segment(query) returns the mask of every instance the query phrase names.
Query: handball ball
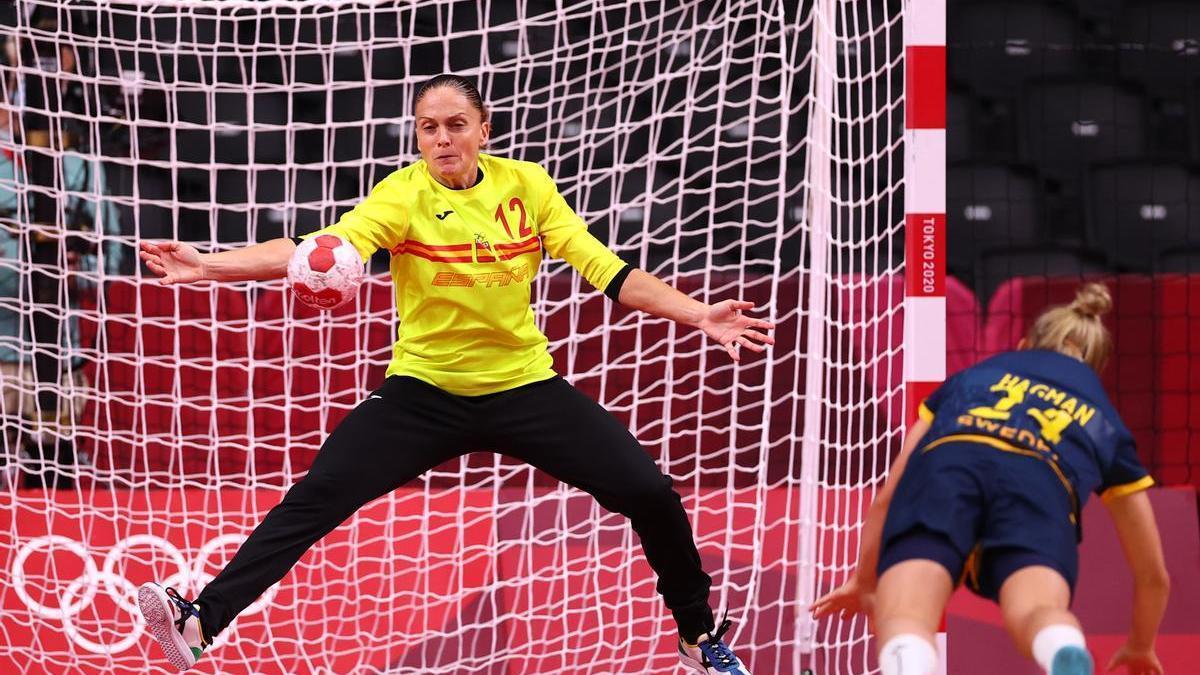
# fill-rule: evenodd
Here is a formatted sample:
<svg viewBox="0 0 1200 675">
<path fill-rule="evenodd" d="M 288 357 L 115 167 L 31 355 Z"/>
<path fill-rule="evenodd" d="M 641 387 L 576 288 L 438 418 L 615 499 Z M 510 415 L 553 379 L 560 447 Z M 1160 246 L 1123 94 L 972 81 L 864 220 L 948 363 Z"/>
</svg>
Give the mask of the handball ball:
<svg viewBox="0 0 1200 675">
<path fill-rule="evenodd" d="M 345 304 L 355 298 L 364 274 L 364 265 L 358 252 L 350 242 L 338 235 L 324 234 L 305 240 L 299 244 L 288 265 L 287 280 L 289 286 L 301 302 L 316 309 L 330 310 Z"/>
</svg>

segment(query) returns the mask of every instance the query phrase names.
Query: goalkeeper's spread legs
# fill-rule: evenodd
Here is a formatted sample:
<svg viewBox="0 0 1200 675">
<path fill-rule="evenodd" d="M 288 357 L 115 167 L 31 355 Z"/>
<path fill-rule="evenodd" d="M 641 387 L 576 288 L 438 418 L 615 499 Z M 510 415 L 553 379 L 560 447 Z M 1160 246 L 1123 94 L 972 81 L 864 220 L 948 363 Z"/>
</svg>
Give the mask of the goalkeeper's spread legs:
<svg viewBox="0 0 1200 675">
<path fill-rule="evenodd" d="M 410 378 L 389 378 L 380 389 L 357 406 L 329 436 L 305 477 L 292 486 L 280 504 L 272 508 L 227 565 L 196 598 L 205 632 L 211 638 L 219 634 L 237 615 L 286 574 L 313 544 L 367 503 L 415 479 L 438 464 L 458 455 L 475 441 L 456 429 L 471 429 L 467 416 L 445 400 L 448 394 Z"/>
<path fill-rule="evenodd" d="M 710 672 L 746 673 L 739 661 L 733 670 L 711 669 L 733 663 L 723 657 L 724 645 L 708 601 L 711 578 L 704 572 L 685 510 L 670 480 L 620 421 L 559 377 L 495 394 L 473 397 L 454 396 L 410 377 L 390 377 L 381 388 L 357 406 L 327 439 L 307 475 L 290 489 L 282 502 L 271 510 L 224 569 L 195 599 L 204 635 L 212 639 L 273 584 L 279 581 L 311 546 L 365 504 L 409 482 L 440 463 L 471 449 L 493 449 L 520 459 L 594 496 L 604 508 L 627 517 L 640 539 L 645 556 L 658 577 L 658 591 L 677 622 L 684 645 L 701 651 L 684 653 Z M 703 657 L 706 643 L 713 655 Z"/>
</svg>

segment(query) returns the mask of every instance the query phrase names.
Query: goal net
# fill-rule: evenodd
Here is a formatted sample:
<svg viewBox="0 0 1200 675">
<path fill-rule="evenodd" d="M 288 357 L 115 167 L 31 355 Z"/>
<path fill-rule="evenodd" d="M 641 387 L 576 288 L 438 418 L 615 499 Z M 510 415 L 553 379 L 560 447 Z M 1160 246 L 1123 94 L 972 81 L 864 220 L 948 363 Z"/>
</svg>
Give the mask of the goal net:
<svg viewBox="0 0 1200 675">
<path fill-rule="evenodd" d="M 0 671 L 159 673 L 165 665 L 135 610 L 135 587 L 146 580 L 165 580 L 192 597 L 292 484 L 305 474 L 326 435 L 382 381 L 397 326 L 385 260 L 376 259 L 357 303 L 326 314 L 300 307 L 278 282 L 162 287 L 135 258 L 138 241 L 178 239 L 212 252 L 312 231 L 336 220 L 390 172 L 416 158 L 411 116 L 415 87 L 434 73 L 454 72 L 477 79 L 495 128 L 489 152 L 542 163 L 595 234 L 627 261 L 706 301 L 743 297 L 778 324 L 774 349 L 736 364 L 698 332 L 614 305 L 561 261 L 550 261 L 531 300 L 560 374 L 620 417 L 676 482 L 713 581 L 713 605 L 736 621 L 730 640 L 757 672 L 863 673 L 874 669 L 864 620 L 808 622 L 806 604 L 844 579 L 855 558 L 861 518 L 903 427 L 904 176 L 903 41 L 899 1 L 772 0 L 567 2 L 560 0 L 329 3 L 315 0 L 139 0 L 127 3 L 25 0 L 0 11 L 0 358 L 4 425 L 0 541 Z M 482 451 L 448 463 L 365 508 L 315 546 L 281 582 L 239 617 L 200 664 L 202 673 L 551 673 L 676 672 L 675 633 L 636 538 L 624 520 L 527 466 Z"/>
</svg>

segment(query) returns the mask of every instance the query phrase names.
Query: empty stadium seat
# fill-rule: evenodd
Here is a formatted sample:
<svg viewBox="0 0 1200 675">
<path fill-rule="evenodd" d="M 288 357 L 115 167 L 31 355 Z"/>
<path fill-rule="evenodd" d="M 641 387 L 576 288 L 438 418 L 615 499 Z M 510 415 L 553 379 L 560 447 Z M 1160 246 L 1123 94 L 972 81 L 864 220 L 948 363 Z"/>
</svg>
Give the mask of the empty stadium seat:
<svg viewBox="0 0 1200 675">
<path fill-rule="evenodd" d="M 1186 96 L 1186 87 L 1200 72 L 1200 3 L 1182 0 L 1161 0 L 1131 3 L 1125 8 L 1117 25 L 1119 67 L 1122 76 L 1144 84 L 1153 92 L 1168 98 L 1181 94 Z"/>
<path fill-rule="evenodd" d="M 1190 93 L 1189 104 L 1187 108 L 1189 112 L 1189 119 L 1188 123 L 1189 133 L 1189 139 L 1188 149 L 1190 154 L 1190 158 L 1192 162 L 1200 161 L 1200 79 L 1196 79 L 1191 86 Z"/>
<path fill-rule="evenodd" d="M 1078 42 L 1077 17 L 1064 6 L 1048 2 L 986 1 L 951 5 L 948 9 L 948 40 L 954 57 L 947 60 L 952 80 L 969 83 L 980 94 L 1009 96 L 1030 78 L 1077 73 L 1081 67 L 1081 59 L 1075 47 Z"/>
<path fill-rule="evenodd" d="M 946 107 L 947 111 L 946 129 L 947 135 L 947 161 L 952 162 L 966 160 L 973 156 L 972 148 L 973 134 L 973 112 L 974 102 L 969 92 L 962 88 L 950 88 L 947 93 Z"/>
<path fill-rule="evenodd" d="M 1153 270 L 1161 252 L 1180 249 L 1190 245 L 1200 247 L 1200 175 L 1192 173 L 1183 165 L 1151 162 L 1131 162 L 1099 165 L 1092 170 L 1089 194 L 1089 231 L 1096 245 L 1106 252 L 1109 259 L 1125 270 L 1147 272 Z"/>
<path fill-rule="evenodd" d="M 1064 278 L 1077 280 L 1086 275 L 1107 274 L 1108 268 L 1096 252 L 1081 247 L 1062 244 L 1036 245 L 986 250 L 980 253 L 976 268 L 975 285 L 977 294 L 982 302 L 991 297 L 1000 285 L 1013 277 Z"/>
<path fill-rule="evenodd" d="M 140 238 L 148 240 L 177 238 L 178 234 L 174 214 L 169 205 L 174 197 L 170 170 L 147 164 L 129 168 L 119 164 L 110 166 L 116 171 L 109 173 L 112 195 L 129 197 L 135 194 L 143 201 L 139 206 L 135 215 L 132 208 L 121 206 L 120 217 L 123 234 L 137 234 Z M 124 174 L 118 180 L 114 173 Z"/>
<path fill-rule="evenodd" d="M 1046 80 L 1034 83 L 1029 87 L 1023 113 L 1023 154 L 1036 165 L 1041 173 L 1057 182 L 1065 195 L 1078 195 L 1089 165 L 1096 162 L 1140 157 L 1146 150 L 1146 105 L 1141 91 L 1136 86 L 1096 80 Z"/>
<path fill-rule="evenodd" d="M 973 278 L 977 254 L 985 250 L 1000 247 L 1025 246 L 1041 243 L 1045 238 L 1042 228 L 1043 205 L 1036 175 L 1030 168 L 1021 166 L 972 162 L 951 164 L 947 173 L 947 263 L 949 271 L 967 278 Z"/>
<path fill-rule="evenodd" d="M 1161 273 L 1194 274 L 1200 274 L 1200 245 L 1169 248 L 1159 251 L 1156 262 L 1155 271 Z"/>
<path fill-rule="evenodd" d="M 1088 23 L 1110 25 L 1117 20 L 1122 4 L 1122 0 L 1069 0 L 1081 19 Z"/>
</svg>

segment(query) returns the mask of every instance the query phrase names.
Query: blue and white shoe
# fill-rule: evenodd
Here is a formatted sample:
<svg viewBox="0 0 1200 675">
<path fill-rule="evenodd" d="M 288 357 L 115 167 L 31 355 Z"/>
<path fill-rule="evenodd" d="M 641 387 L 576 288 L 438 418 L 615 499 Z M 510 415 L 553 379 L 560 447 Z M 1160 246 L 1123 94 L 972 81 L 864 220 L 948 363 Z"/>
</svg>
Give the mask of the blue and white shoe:
<svg viewBox="0 0 1200 675">
<path fill-rule="evenodd" d="M 1094 675 L 1094 665 L 1092 657 L 1086 648 L 1071 645 L 1060 648 L 1054 655 L 1051 666 L 1051 675 Z"/>
<path fill-rule="evenodd" d="M 195 605 L 183 598 L 172 588 L 164 588 L 154 583 L 146 583 L 139 588 L 138 597 L 139 606 L 149 631 L 159 644 L 168 661 L 181 672 L 196 664 L 203 652 L 211 644 L 203 638 L 199 617 L 199 610 Z"/>
<path fill-rule="evenodd" d="M 703 636 L 695 646 L 680 638 L 678 648 L 681 662 L 693 672 L 705 675 L 750 675 L 750 672 L 725 643 L 722 639 L 733 623 L 726 618 L 715 631 Z"/>
</svg>

